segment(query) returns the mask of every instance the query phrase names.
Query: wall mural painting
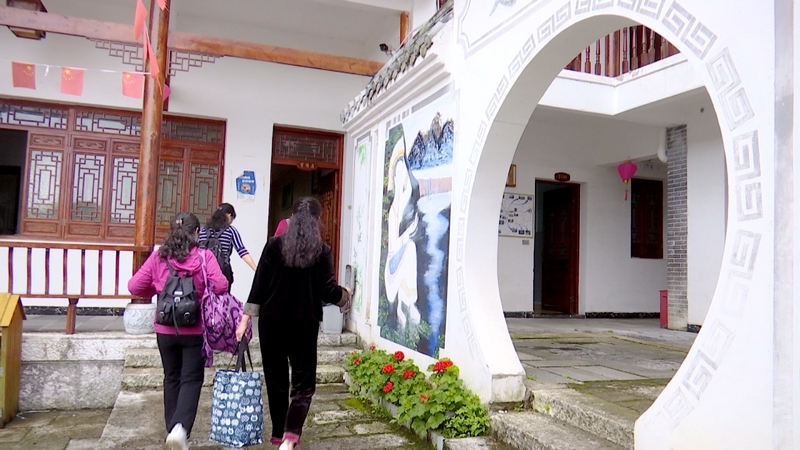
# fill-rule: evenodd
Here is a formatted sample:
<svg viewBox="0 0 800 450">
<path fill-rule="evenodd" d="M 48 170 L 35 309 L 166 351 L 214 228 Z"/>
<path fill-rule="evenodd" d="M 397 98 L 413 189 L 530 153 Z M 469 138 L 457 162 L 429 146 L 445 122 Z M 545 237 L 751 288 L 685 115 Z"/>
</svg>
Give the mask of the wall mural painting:
<svg viewBox="0 0 800 450">
<path fill-rule="evenodd" d="M 366 255 L 367 251 L 364 230 L 366 228 L 370 186 L 370 158 L 371 142 L 370 135 L 368 134 L 356 141 L 355 148 L 355 177 L 354 184 L 355 188 L 354 197 L 355 225 L 352 230 L 352 254 L 351 263 L 355 277 L 355 286 L 353 306 L 355 312 L 360 314 L 363 308 L 365 267 L 366 269 Z"/>
<path fill-rule="evenodd" d="M 454 131 L 454 103 L 450 95 L 428 105 L 410 115 L 388 130 L 385 151 L 382 238 L 380 270 L 379 324 L 381 337 L 433 357 L 438 357 L 438 351 L 445 346 L 446 309 Z"/>
</svg>

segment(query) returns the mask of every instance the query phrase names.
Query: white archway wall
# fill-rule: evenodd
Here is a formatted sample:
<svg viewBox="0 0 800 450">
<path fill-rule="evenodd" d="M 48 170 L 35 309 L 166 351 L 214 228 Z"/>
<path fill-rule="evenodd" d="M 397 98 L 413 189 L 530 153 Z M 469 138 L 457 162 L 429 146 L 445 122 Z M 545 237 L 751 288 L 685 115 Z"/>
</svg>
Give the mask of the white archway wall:
<svg viewBox="0 0 800 450">
<path fill-rule="evenodd" d="M 771 53 L 775 37 L 768 33 L 756 40 L 742 30 L 772 30 L 772 6 L 739 0 L 725 3 L 685 0 L 680 4 L 673 1 L 583 0 L 568 2 L 525 2 L 516 7 L 522 16 L 512 21 L 483 50 L 471 49 L 469 38 L 461 41 L 469 57 L 466 65 L 475 72 L 466 74 L 461 86 L 462 121 L 467 129 L 457 147 L 465 157 L 462 168 L 462 212 L 467 220 L 459 243 L 468 251 L 455 267 L 472 276 L 490 268 L 496 271 L 496 259 L 477 249 L 497 229 L 492 219 L 479 217 L 494 211 L 515 146 L 501 148 L 492 139 L 499 121 L 509 122 L 505 100 L 512 97 L 520 66 L 525 66 L 532 57 L 536 66 L 544 71 L 563 61 L 540 58 L 558 39 L 551 35 L 578 22 L 584 30 L 599 24 L 583 19 L 602 14 L 621 14 L 652 28 L 678 46 L 704 78 L 721 119 L 731 193 L 728 222 L 729 226 L 718 288 L 705 324 L 687 360 L 650 410 L 637 422 L 637 449 L 688 448 L 758 448 L 773 440 L 773 419 L 784 424 L 786 417 L 773 417 L 773 399 L 791 397 L 791 382 L 787 384 L 786 371 L 774 377 L 771 368 L 786 369 L 772 360 L 773 333 L 776 329 L 776 345 L 784 349 L 792 328 L 786 328 L 786 319 L 773 314 L 773 222 L 773 155 L 765 150 L 772 148 L 774 133 L 773 83 L 776 69 Z M 495 281 L 467 275 L 465 284 L 470 313 L 486 312 L 485 317 L 500 309 Z M 491 339 L 482 326 L 475 331 L 484 354 Z M 491 71 L 479 63 L 490 55 L 497 60 Z M 597 27 L 595 37 L 614 28 Z M 496 256 L 496 246 L 489 249 Z"/>
</svg>

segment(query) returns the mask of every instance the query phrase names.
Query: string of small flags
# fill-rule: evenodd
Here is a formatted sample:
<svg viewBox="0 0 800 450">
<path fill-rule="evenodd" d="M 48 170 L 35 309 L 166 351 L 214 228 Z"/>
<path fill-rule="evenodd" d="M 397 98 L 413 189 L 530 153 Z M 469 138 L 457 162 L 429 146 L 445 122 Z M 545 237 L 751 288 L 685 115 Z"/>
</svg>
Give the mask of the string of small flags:
<svg viewBox="0 0 800 450">
<path fill-rule="evenodd" d="M 12 84 L 14 88 L 37 90 L 37 67 L 44 67 L 44 77 L 48 76 L 51 70 L 60 70 L 60 92 L 67 95 L 82 96 L 84 87 L 84 76 L 86 72 L 116 73 L 121 75 L 121 87 L 123 96 L 141 99 L 142 97 L 145 72 L 130 72 L 101 69 L 89 69 L 74 67 L 57 66 L 53 65 L 11 61 L 12 79 Z M 165 86 L 164 98 L 168 97 L 169 87 Z"/>
<path fill-rule="evenodd" d="M 85 72 L 90 69 L 67 67 L 12 61 L 12 83 L 14 88 L 36 89 L 36 66 L 45 66 L 45 78 L 49 73 L 50 68 L 61 68 L 61 75 L 60 92 L 69 95 L 81 96 L 83 92 Z M 142 0 L 137 0 L 134 21 L 134 40 L 142 40 L 145 61 L 149 61 L 150 75 L 155 80 L 159 80 L 160 71 L 151 42 L 148 30 L 146 26 L 147 10 Z M 122 94 L 127 97 L 142 98 L 144 73 L 140 72 L 122 72 Z M 166 0 L 156 0 L 162 10 L 166 10 Z M 163 96 L 165 101 L 169 95 L 169 86 L 165 85 Z M 115 71 L 100 69 L 99 72 L 112 73 L 119 73 Z M 156 87 L 161 90 L 161 83 L 157 82 Z"/>
</svg>

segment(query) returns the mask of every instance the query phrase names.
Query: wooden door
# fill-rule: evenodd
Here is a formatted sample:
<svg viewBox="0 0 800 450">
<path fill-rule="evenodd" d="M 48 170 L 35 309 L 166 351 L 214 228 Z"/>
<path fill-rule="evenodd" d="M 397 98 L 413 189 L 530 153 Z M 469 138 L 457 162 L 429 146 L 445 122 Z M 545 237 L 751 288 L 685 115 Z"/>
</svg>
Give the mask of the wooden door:
<svg viewBox="0 0 800 450">
<path fill-rule="evenodd" d="M 338 172 L 333 171 L 319 178 L 319 192 L 318 197 L 322 206 L 321 229 L 323 240 L 330 245 L 334 259 L 334 265 L 338 268 L 338 242 L 339 230 L 338 226 L 339 210 L 339 197 Z"/>
<path fill-rule="evenodd" d="M 542 308 L 545 313 L 577 314 L 578 310 L 577 298 L 578 282 L 578 231 L 579 217 L 578 213 L 579 189 L 577 185 L 565 187 L 544 192 L 543 197 L 544 232 L 543 241 L 542 270 Z"/>
</svg>

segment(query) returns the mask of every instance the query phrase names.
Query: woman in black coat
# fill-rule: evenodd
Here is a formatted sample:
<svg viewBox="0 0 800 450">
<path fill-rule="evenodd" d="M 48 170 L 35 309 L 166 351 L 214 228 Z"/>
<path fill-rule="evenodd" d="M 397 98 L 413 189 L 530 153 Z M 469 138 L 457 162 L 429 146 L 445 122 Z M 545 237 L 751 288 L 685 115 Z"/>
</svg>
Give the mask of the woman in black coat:
<svg viewBox="0 0 800 450">
<path fill-rule="evenodd" d="M 244 307 L 244 314 L 237 330 L 237 338 L 241 340 L 251 316 L 260 315 L 258 326 L 266 385 L 273 429 L 271 443 L 281 445 L 279 450 L 292 450 L 299 442 L 316 385 L 317 339 L 323 304 L 336 304 L 343 313 L 349 310 L 351 299 L 350 291 L 336 282 L 331 248 L 321 239 L 319 224 L 322 209 L 319 201 L 312 197 L 303 197 L 295 202 L 292 219 L 286 232 L 280 236 L 269 239 L 262 253 L 248 300 Z M 289 363 L 291 365 L 291 401 L 290 401 Z"/>
</svg>

